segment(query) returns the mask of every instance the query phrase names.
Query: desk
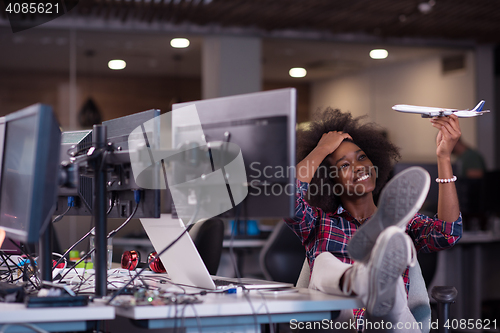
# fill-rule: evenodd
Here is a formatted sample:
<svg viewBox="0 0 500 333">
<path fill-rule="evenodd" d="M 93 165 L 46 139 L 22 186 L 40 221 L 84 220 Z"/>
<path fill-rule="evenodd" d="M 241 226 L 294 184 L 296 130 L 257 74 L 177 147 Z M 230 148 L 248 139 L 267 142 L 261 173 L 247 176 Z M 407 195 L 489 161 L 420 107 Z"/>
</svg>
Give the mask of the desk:
<svg viewBox="0 0 500 333">
<path fill-rule="evenodd" d="M 83 331 L 89 328 L 89 321 L 112 320 L 115 316 L 130 319 L 139 326 L 150 329 L 185 327 L 187 332 L 236 332 L 245 330 L 251 332 L 260 331 L 260 324 L 289 323 L 292 319 L 298 322 L 320 321 L 333 319 L 337 317 L 338 310 L 356 308 L 360 307 L 361 303 L 357 298 L 334 296 L 308 289 L 300 288 L 275 293 L 267 291 L 252 291 L 246 294 L 240 293 L 235 294 L 215 293 L 210 293 L 204 296 L 197 296 L 203 303 L 155 306 L 113 307 L 103 305 L 102 299 L 99 303 L 92 303 L 86 307 L 40 308 L 28 309 L 22 304 L 10 303 L 0 303 L 0 325 L 22 323 L 28 322 L 46 330 L 54 332 L 71 331 Z M 29 331 L 21 327 L 16 326 L 9 328 L 8 332 Z M 199 292 L 199 289 L 187 288 L 187 292 Z M 170 288 L 164 284 L 160 284 L 161 288 Z"/>
<path fill-rule="evenodd" d="M 329 320 L 337 317 L 337 310 L 361 307 L 361 303 L 358 299 L 351 297 L 344 297 L 328 295 L 314 290 L 299 288 L 298 292 L 290 293 L 285 292 L 274 294 L 253 291 L 248 294 L 249 302 L 243 294 L 209 294 L 198 297 L 204 301 L 196 305 L 140 306 L 127 308 L 121 307 L 116 308 L 116 315 L 131 319 L 139 326 L 150 329 L 163 328 L 185 327 L 187 332 L 213 332 L 242 331 L 246 329 L 252 332 L 256 330 L 255 321 L 259 324 L 274 323 L 287 323 L 294 319 L 298 321 L 321 321 L 325 319 Z M 257 330 L 261 330 L 259 325 Z"/>
<path fill-rule="evenodd" d="M 88 330 L 91 321 L 110 320 L 115 319 L 115 309 L 110 306 L 106 306 L 101 304 L 91 303 L 87 306 L 81 307 L 58 307 L 36 308 L 26 308 L 24 304 L 20 303 L 0 303 L 0 326 L 7 324 L 29 323 L 51 332 L 84 331 Z M 14 332 L 27 331 L 31 332 L 33 330 L 19 326 L 13 326 L 7 329 L 7 332 Z"/>
</svg>

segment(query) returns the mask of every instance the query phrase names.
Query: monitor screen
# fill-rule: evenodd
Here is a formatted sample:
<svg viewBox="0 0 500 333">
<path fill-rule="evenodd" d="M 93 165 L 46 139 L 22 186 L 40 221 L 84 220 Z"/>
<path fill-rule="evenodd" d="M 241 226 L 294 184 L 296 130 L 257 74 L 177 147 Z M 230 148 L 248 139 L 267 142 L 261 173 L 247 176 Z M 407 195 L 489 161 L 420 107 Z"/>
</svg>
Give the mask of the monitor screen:
<svg viewBox="0 0 500 333">
<path fill-rule="evenodd" d="M 31 199 L 27 195 L 32 189 L 35 165 L 35 158 L 34 153 L 35 147 L 36 117 L 29 117 L 13 120 L 7 124 L 5 134 L 4 159 L 2 178 L 2 185 L 0 195 L 0 209 L 2 213 L 2 225 L 13 232 L 22 232 L 28 229 L 28 217 L 29 211 L 25 208 L 31 204 L 25 201 Z"/>
<path fill-rule="evenodd" d="M 5 239 L 3 243 L 0 247 L 0 251 L 10 255 L 15 254 L 22 254 L 21 249 L 20 251 L 21 244 L 19 244 L 19 242 L 11 240 L 12 239 Z"/>
<path fill-rule="evenodd" d="M 2 155 L 0 193 L 0 226 L 6 230 L 8 237 L 21 241 L 33 243 L 37 242 L 41 232 L 50 220 L 55 204 L 55 197 L 58 178 L 58 159 L 60 139 L 60 130 L 50 107 L 38 104 L 6 116 L 0 131 Z"/>
<path fill-rule="evenodd" d="M 281 218 L 293 216 L 295 188 L 295 164 L 296 91 L 290 88 L 177 104 L 173 105 L 172 126 L 172 141 L 174 149 L 185 151 L 186 160 L 174 162 L 173 176 L 169 183 L 176 212 L 183 220 L 196 213 L 199 218 L 207 218 L 214 214 L 225 217 L 252 218 Z"/>
</svg>

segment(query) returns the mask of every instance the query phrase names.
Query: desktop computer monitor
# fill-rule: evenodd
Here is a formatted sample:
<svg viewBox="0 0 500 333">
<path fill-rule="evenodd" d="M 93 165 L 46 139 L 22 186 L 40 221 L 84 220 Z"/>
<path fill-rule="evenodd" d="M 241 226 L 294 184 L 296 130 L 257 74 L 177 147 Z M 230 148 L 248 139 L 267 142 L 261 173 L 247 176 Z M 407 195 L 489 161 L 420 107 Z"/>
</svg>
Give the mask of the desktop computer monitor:
<svg viewBox="0 0 500 333">
<path fill-rule="evenodd" d="M 141 200 L 134 216 L 136 218 L 156 218 L 160 216 L 161 206 L 160 190 L 143 189 L 136 184 L 132 173 L 128 147 L 130 135 L 134 128 L 160 115 L 160 110 L 153 109 L 131 115 L 110 120 L 102 123 L 106 127 L 108 143 L 113 145 L 114 151 L 106 154 L 106 159 L 108 163 L 107 182 L 106 186 L 108 198 L 108 208 L 113 202 L 113 208 L 109 211 L 108 218 L 128 218 L 134 210 L 135 206 L 134 190 L 141 190 Z M 68 197 L 72 196 L 75 200 L 75 205 L 64 215 L 71 216 L 88 216 L 93 215 L 93 203 L 94 188 L 93 179 L 85 175 L 79 175 L 76 188 L 60 188 L 59 190 L 56 214 L 63 214 L 67 208 Z M 61 162 L 69 161 L 72 153 L 85 154 L 92 145 L 92 130 L 63 132 L 61 143 Z M 159 141 L 159 127 L 151 138 Z M 153 146 L 158 142 L 152 142 Z M 155 169 L 158 174 L 159 169 Z"/>
<path fill-rule="evenodd" d="M 66 211 L 68 204 L 68 198 L 71 197 L 75 200 L 72 203 L 73 207 L 64 215 L 91 215 L 93 211 L 93 204 L 94 186 L 92 177 L 85 175 L 79 174 L 75 176 L 76 184 L 72 187 L 60 187 L 59 189 L 56 208 L 55 215 L 61 215 Z M 61 133 L 60 164 L 70 164 L 70 158 L 76 156 L 86 153 L 92 145 L 92 130 L 81 130 L 77 131 L 68 131 Z"/>
<path fill-rule="evenodd" d="M 153 119 L 154 127 L 151 129 L 153 133 L 146 133 L 151 141 L 148 143 L 154 148 L 158 148 L 160 144 L 160 110 L 156 109 L 149 110 L 103 122 L 107 130 L 107 142 L 112 144 L 117 151 L 112 155 L 116 155 L 116 162 L 113 167 L 108 173 L 107 177 L 108 181 L 107 188 L 109 196 L 114 195 L 117 203 L 115 208 L 108 215 L 109 218 L 127 218 L 132 213 L 135 204 L 133 190 L 141 190 L 142 194 L 140 203 L 134 217 L 137 218 L 159 218 L 161 211 L 161 194 L 159 189 L 144 189 L 137 185 L 132 170 L 129 152 L 129 143 L 135 140 L 143 141 L 143 137 L 130 137 L 134 129 Z M 158 165 L 154 168 L 155 178 L 159 180 L 160 169 Z"/>
<path fill-rule="evenodd" d="M 0 227 L 4 229 L 8 237 L 18 241 L 29 243 L 38 243 L 41 234 L 50 222 L 55 206 L 59 177 L 59 154 L 61 133 L 57 122 L 50 107 L 42 104 L 37 104 L 0 118 L 0 157 L 1 161 L 0 180 Z"/>
<path fill-rule="evenodd" d="M 173 105 L 172 126 L 172 139 L 173 149 L 186 151 L 187 163 L 174 161 L 173 181 L 175 189 L 169 178 L 169 185 L 172 195 L 176 212 L 194 212 L 193 207 L 187 207 L 200 203 L 192 195 L 198 190 L 189 187 L 200 179 L 207 179 L 208 173 L 215 174 L 218 169 L 225 169 L 222 173 L 226 182 L 227 194 L 223 185 L 218 193 L 205 191 L 203 200 L 208 200 L 211 207 L 229 207 L 229 210 L 217 208 L 213 211 L 221 211 L 220 217 L 248 219 L 249 218 L 281 218 L 293 216 L 295 199 L 295 159 L 296 91 L 292 88 L 276 90 L 176 104 Z M 233 187 L 230 183 L 234 173 L 229 172 L 231 161 L 237 161 L 240 150 L 244 169 L 243 178 L 240 184 L 245 186 L 248 192 L 237 200 Z M 201 126 L 195 124 L 189 110 L 191 110 L 195 106 Z M 225 161 L 217 166 L 215 161 L 217 154 Z M 231 205 L 223 202 L 227 197 L 228 192 Z M 235 144 L 232 146 L 216 144 L 221 142 Z M 182 219 L 190 214 L 178 214 Z"/>
</svg>

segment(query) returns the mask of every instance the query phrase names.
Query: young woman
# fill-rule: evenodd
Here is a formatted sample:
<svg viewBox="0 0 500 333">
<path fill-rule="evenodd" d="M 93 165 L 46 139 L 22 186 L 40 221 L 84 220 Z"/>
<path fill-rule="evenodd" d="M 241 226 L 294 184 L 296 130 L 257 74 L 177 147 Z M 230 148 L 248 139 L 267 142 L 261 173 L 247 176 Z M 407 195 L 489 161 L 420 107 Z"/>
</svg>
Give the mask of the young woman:
<svg viewBox="0 0 500 333">
<path fill-rule="evenodd" d="M 379 303 L 375 305 L 363 304 L 372 312 L 393 322 L 400 320 L 411 320 L 408 309 L 401 310 L 401 302 L 405 303 L 410 283 L 406 267 L 401 278 L 394 282 L 391 297 L 378 299 L 379 291 L 367 288 L 372 277 L 382 278 L 384 267 L 372 257 L 380 255 L 388 262 L 395 253 L 409 253 L 404 244 L 404 238 L 393 228 L 381 233 L 370 226 L 370 220 L 381 220 L 374 198 L 386 184 L 393 164 L 399 157 L 398 148 L 388 141 L 377 126 L 373 123 L 361 124 L 360 119 L 334 109 L 327 109 L 322 113 L 320 121 L 315 121 L 305 130 L 298 132 L 298 151 L 296 209 L 294 218 L 286 220 L 288 224 L 300 238 L 306 249 L 306 254 L 312 271 L 310 287 L 333 294 L 358 294 L 363 301 L 370 303 L 374 297 Z M 406 231 L 418 251 L 429 252 L 448 248 L 455 244 L 461 236 L 462 224 L 450 158 L 452 149 L 461 135 L 457 116 L 431 118 L 431 124 L 439 130 L 436 152 L 437 156 L 439 191 L 437 215 L 432 218 L 415 213 L 422 203 L 420 198 L 407 207 L 402 216 L 410 214 L 408 220 L 401 220 L 401 216 L 385 217 L 384 226 L 397 225 Z M 360 228 L 366 232 L 353 243 L 367 247 L 348 250 L 347 244 Z M 407 179 L 392 184 L 392 190 L 407 193 L 405 186 Z M 363 318 L 365 309 L 355 309 L 353 313 L 356 320 Z M 367 235 L 378 241 L 368 245 L 363 242 Z M 394 204 L 394 200 L 385 200 L 382 204 L 389 206 Z M 358 253 L 356 265 L 350 253 Z M 425 197 L 427 190 L 416 182 Z M 409 174 L 405 176 L 414 178 L 416 174 Z M 407 260 L 399 261 L 406 266 Z"/>
</svg>

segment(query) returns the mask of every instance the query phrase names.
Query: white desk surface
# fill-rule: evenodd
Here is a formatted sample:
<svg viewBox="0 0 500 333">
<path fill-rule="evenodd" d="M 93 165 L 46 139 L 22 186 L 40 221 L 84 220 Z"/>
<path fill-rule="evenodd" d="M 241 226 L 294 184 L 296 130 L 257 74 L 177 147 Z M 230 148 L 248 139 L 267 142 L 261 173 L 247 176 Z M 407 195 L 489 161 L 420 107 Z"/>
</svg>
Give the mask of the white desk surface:
<svg viewBox="0 0 500 333">
<path fill-rule="evenodd" d="M 337 317 L 337 310 L 358 308 L 362 305 L 358 299 L 351 297 L 344 297 L 328 295 L 314 290 L 299 288 L 298 292 L 293 293 L 263 294 L 252 292 L 248 294 L 250 302 L 241 294 L 210 294 L 200 297 L 204 303 L 189 305 L 150 306 L 116 307 L 116 315 L 132 319 L 138 326 L 149 329 L 172 328 L 184 327 L 187 332 L 261 332 L 260 324 L 285 323 L 294 320 L 298 322 L 331 320 Z"/>
<path fill-rule="evenodd" d="M 35 308 L 28 308 L 22 303 L 0 303 L 0 324 L 31 323 L 69 322 L 103 320 L 110 320 L 115 318 L 115 307 L 92 303 L 87 306 L 77 307 L 57 307 Z"/>
<path fill-rule="evenodd" d="M 243 294 L 209 294 L 197 297 L 204 302 L 192 305 L 181 305 L 121 307 L 116 307 L 116 313 L 117 315 L 137 320 L 154 319 L 179 319 L 181 310 L 184 318 L 217 317 L 266 315 L 273 314 L 286 314 L 329 312 L 344 309 L 357 308 L 361 307 L 361 302 L 357 299 L 353 297 L 345 297 L 328 295 L 317 291 L 304 288 L 298 288 L 298 292 L 278 292 L 275 294 L 270 293 L 253 291 L 247 294 L 250 300 L 250 303 Z"/>
</svg>

